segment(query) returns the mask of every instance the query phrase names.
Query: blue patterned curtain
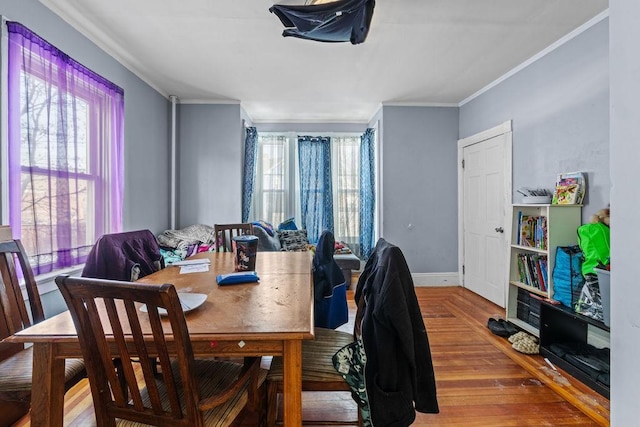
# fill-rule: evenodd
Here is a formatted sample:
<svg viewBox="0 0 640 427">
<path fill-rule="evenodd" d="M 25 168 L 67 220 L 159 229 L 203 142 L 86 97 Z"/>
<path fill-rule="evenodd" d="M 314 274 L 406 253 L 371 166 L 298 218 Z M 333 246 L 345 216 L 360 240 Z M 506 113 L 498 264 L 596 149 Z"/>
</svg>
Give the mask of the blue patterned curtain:
<svg viewBox="0 0 640 427">
<path fill-rule="evenodd" d="M 242 211 L 242 222 L 244 223 L 248 222 L 254 185 L 256 166 L 256 161 L 258 146 L 258 135 L 256 127 L 249 127 L 246 129 L 245 148 L 243 178 Z"/>
<path fill-rule="evenodd" d="M 331 170 L 330 138 L 323 137 L 298 136 L 300 185 L 301 219 L 302 228 L 306 228 L 309 242 L 315 244 L 323 230 L 328 230 L 333 233 L 333 208 Z"/>
<path fill-rule="evenodd" d="M 360 178 L 360 241 L 361 259 L 367 259 L 370 255 L 374 246 L 374 221 L 375 199 L 375 163 L 374 154 L 375 130 L 369 127 L 361 137 L 360 168 L 361 173 Z"/>
</svg>

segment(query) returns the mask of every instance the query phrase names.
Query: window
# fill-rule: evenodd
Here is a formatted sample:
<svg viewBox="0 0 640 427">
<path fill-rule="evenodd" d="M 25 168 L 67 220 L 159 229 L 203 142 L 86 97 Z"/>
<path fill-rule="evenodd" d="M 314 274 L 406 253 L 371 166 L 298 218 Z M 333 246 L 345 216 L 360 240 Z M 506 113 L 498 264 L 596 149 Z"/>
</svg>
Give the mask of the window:
<svg viewBox="0 0 640 427">
<path fill-rule="evenodd" d="M 289 181 L 293 175 L 289 170 L 289 166 L 296 163 L 290 160 L 294 157 L 291 153 L 293 146 L 286 135 L 267 134 L 258 136 L 258 151 L 254 197 L 252 205 L 253 217 L 277 225 L 295 213 L 295 200 L 292 190 L 296 187 Z"/>
<path fill-rule="evenodd" d="M 297 150 L 297 135 L 293 133 L 258 133 L 258 149 L 251 218 L 258 220 L 264 220 L 276 226 L 287 218 L 294 216 L 298 221 L 301 216 Z M 332 189 L 333 193 L 334 233 L 336 240 L 347 242 L 355 252 L 359 244 L 360 153 L 360 135 L 346 135 L 331 136 Z"/>
<path fill-rule="evenodd" d="M 20 24 L 8 21 L 9 45 L 8 54 L 8 113 L 9 221 L 14 235 L 22 240 L 35 273 L 39 274 L 83 263 L 91 247 L 100 235 L 122 230 L 122 192 L 123 90 L 87 69 Z"/>
<path fill-rule="evenodd" d="M 340 236 L 339 240 L 345 242 L 353 250 L 358 253 L 360 226 L 359 220 L 360 204 L 360 147 L 361 143 L 360 136 L 332 137 L 332 168 L 334 205 L 334 220 L 335 236 Z"/>
</svg>

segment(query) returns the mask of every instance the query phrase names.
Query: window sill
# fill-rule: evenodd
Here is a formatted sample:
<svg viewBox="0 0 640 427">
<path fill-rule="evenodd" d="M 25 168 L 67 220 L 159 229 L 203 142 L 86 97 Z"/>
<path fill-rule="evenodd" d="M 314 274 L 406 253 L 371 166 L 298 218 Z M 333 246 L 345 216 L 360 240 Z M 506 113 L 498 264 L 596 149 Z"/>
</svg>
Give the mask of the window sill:
<svg viewBox="0 0 640 427">
<path fill-rule="evenodd" d="M 60 275 L 79 275 L 82 271 L 84 264 L 79 265 L 62 269 L 52 272 L 36 276 L 35 278 L 38 288 L 39 295 L 43 295 L 58 290 L 58 288 L 55 282 L 55 278 Z M 21 288 L 24 298 L 27 299 L 26 289 L 23 284 Z"/>
</svg>

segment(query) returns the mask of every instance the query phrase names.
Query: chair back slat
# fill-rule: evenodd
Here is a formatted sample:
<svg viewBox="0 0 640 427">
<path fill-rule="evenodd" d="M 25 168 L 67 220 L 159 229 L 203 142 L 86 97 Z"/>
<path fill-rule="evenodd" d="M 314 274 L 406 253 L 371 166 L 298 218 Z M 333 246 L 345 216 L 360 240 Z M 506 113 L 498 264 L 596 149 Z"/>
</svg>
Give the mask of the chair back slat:
<svg viewBox="0 0 640 427">
<path fill-rule="evenodd" d="M 193 353 L 185 320 L 175 288 L 171 284 L 155 285 L 107 280 L 59 276 L 56 281 L 69 308 L 77 330 L 84 357 L 96 409 L 96 417 L 102 420 L 121 418 L 147 423 L 165 425 L 202 425 L 202 416 L 196 407 L 200 397 L 193 372 L 194 364 Z M 132 403 L 126 402 L 127 391 L 119 390 L 120 384 L 113 362 L 114 358 L 119 360 Z M 130 350 L 135 351 L 142 374 L 136 377 Z M 161 369 L 157 375 L 149 357 L 158 357 Z M 180 375 L 174 375 L 170 359 L 178 360 Z M 149 324 L 154 340 L 143 334 L 143 324 Z M 182 412 L 178 390 L 182 389 L 186 410 Z M 141 311 L 137 303 L 146 304 L 146 313 Z M 167 313 L 161 320 L 159 308 L 165 309 Z M 166 337 L 172 337 L 173 345 L 167 345 Z M 146 390 L 146 400 L 141 395 L 143 386 Z M 113 335 L 113 342 L 107 337 Z"/>
<path fill-rule="evenodd" d="M 6 227 L 1 227 L 0 239 L 0 340 L 16 333 L 44 319 L 44 313 L 34 276 L 29 263 L 27 255 L 20 241 L 11 239 Z M 0 361 L 25 348 L 22 344 L 16 344 L 0 343 Z M 18 271 L 22 271 L 29 304 L 27 305 L 23 296 Z"/>
<path fill-rule="evenodd" d="M 249 223 L 240 223 L 236 224 L 214 224 L 214 233 L 216 237 L 216 252 L 232 252 L 232 246 L 233 238 L 242 235 L 248 235 L 252 234 L 252 225 Z"/>
<path fill-rule="evenodd" d="M 110 384 L 116 384 L 119 380 L 121 387 L 112 387 L 113 397 L 117 406 L 125 407 L 128 393 L 130 394 L 136 407 L 142 409 L 142 400 L 138 389 L 137 380 L 131 361 L 131 357 L 124 339 L 124 332 L 118 316 L 114 299 L 103 299 L 109 318 L 111 329 L 114 333 L 115 346 L 120 357 L 116 362 L 116 367 L 119 371 L 119 376 L 116 376 L 114 371 L 110 369 L 107 372 Z M 110 352 L 103 351 L 102 354 L 102 362 L 103 366 L 109 366 L 111 362 Z M 97 312 L 92 310 L 92 316 Z M 94 321 L 99 324 L 100 320 Z"/>
</svg>

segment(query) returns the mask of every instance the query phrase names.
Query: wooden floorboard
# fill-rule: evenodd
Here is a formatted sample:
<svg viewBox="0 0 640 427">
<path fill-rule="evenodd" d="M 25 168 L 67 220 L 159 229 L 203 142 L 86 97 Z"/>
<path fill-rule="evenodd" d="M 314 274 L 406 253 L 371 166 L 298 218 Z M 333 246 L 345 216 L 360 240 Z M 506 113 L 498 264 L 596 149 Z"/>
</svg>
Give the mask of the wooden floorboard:
<svg viewBox="0 0 640 427">
<path fill-rule="evenodd" d="M 440 414 L 417 414 L 414 426 L 515 426 L 609 426 L 609 401 L 561 370 L 553 371 L 540 355 L 528 356 L 513 350 L 508 340 L 493 335 L 485 325 L 490 316 L 504 316 L 504 310 L 471 292 L 459 287 L 417 287 L 416 291 L 429 337 L 436 379 Z M 353 420 L 356 416 L 356 407 L 348 393 L 303 393 L 304 420 Z M 65 426 L 95 427 L 91 397 L 88 385 L 85 379 L 68 392 L 65 397 Z M 353 292 L 349 290 L 350 322 L 339 329 L 352 331 L 354 311 Z M 28 415 L 18 422 L 15 427 L 30 426 Z M 256 425 L 255 420 L 247 420 L 242 426 Z"/>
</svg>

